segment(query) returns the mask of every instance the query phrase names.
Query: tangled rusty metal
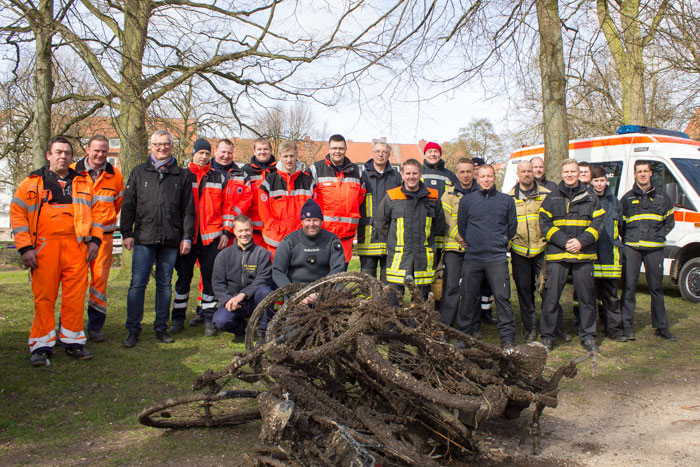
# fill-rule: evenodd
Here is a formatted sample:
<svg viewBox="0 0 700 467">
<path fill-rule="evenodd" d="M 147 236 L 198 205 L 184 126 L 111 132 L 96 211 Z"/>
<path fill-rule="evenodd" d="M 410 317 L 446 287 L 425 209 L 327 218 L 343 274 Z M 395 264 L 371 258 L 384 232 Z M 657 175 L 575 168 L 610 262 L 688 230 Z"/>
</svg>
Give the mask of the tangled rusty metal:
<svg viewBox="0 0 700 467">
<path fill-rule="evenodd" d="M 383 287 L 376 279 L 362 273 L 350 272 L 330 276 L 310 284 L 292 284 L 273 292 L 255 311 L 248 322 L 245 353 L 235 355 L 229 365 L 219 371 L 207 370 L 192 384 L 195 393 L 153 405 L 143 410 L 138 419 L 145 425 L 164 428 L 206 427 L 239 424 L 262 418 L 260 438 L 265 447 L 251 463 L 258 465 L 410 465 L 435 466 L 480 451 L 474 434 L 483 421 L 498 417 L 516 419 L 523 409 L 535 404 L 530 429 L 535 454 L 540 450 L 540 417 L 544 407 L 556 407 L 559 381 L 565 376 L 573 377 L 583 357 L 559 368 L 548 378 L 543 377 L 548 351 L 537 342 L 506 350 L 471 337 L 440 323 L 436 314 L 412 284 L 407 284 L 413 300 L 398 307 L 390 306 L 391 287 Z M 264 311 L 277 303 L 279 308 L 262 332 L 259 324 L 267 319 Z M 450 340 L 463 340 L 465 348 L 456 348 Z M 233 382 L 237 389 L 225 389 Z"/>
</svg>

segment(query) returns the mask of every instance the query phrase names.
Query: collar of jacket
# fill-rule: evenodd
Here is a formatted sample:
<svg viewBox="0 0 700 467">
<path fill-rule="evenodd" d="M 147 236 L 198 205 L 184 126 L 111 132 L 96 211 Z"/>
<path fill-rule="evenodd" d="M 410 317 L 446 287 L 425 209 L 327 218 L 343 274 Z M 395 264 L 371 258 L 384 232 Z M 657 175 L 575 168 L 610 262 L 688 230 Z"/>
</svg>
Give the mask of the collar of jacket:
<svg viewBox="0 0 700 467">
<path fill-rule="evenodd" d="M 344 156 L 343 162 L 342 162 L 341 166 L 337 166 L 332 162 L 330 158 L 330 154 L 326 154 L 325 160 L 328 165 L 339 173 L 341 172 L 348 173 L 352 170 L 354 165 L 347 156 Z"/>
<path fill-rule="evenodd" d="M 260 162 L 254 155 L 251 158 L 251 163 L 250 161 L 251 166 L 255 168 L 256 170 L 261 171 L 268 169 L 276 164 L 277 162 L 274 156 L 271 155 L 269 160 L 265 163 Z"/>
<path fill-rule="evenodd" d="M 212 158 L 210 161 L 211 169 L 215 170 L 224 174 L 225 174 L 232 170 L 236 168 L 238 168 L 234 161 L 230 164 L 225 166 L 217 162 Z"/>
<path fill-rule="evenodd" d="M 559 185 L 559 191 L 567 198 L 574 202 L 580 201 L 588 197 L 590 198 L 590 193 L 585 186 L 579 181 L 575 187 L 571 188 L 567 187 L 564 181 L 562 180 Z"/>
<path fill-rule="evenodd" d="M 419 183 L 419 189 L 416 191 L 410 191 L 405 188 L 405 183 L 402 182 L 401 187 L 401 191 L 408 197 L 415 198 L 419 198 L 424 197 L 429 195 L 430 193 L 428 189 L 421 180 Z"/>
<path fill-rule="evenodd" d="M 494 196 L 498 191 L 496 188 L 495 183 L 490 189 L 486 190 L 483 190 L 479 185 L 478 190 L 479 194 L 480 194 L 485 197 Z"/>
<path fill-rule="evenodd" d="M 281 177 L 283 174 L 292 175 L 296 173 L 301 172 L 303 168 L 301 163 L 297 160 L 295 166 L 295 170 L 292 174 L 287 174 L 285 170 L 284 169 L 282 161 L 281 160 L 276 163 L 275 167 L 278 173 L 279 173 Z"/>
<path fill-rule="evenodd" d="M 477 184 L 473 181 L 472 180 L 472 185 L 468 188 L 466 188 L 462 187 L 461 183 L 459 183 L 453 187 L 454 192 L 458 192 L 463 195 L 476 191 L 477 187 Z"/>
<path fill-rule="evenodd" d="M 374 159 L 372 158 L 365 163 L 365 168 L 368 172 L 368 175 L 381 177 L 386 176 L 391 173 L 395 170 L 388 161 L 384 171 L 380 174 L 374 166 Z"/>
<path fill-rule="evenodd" d="M 30 176 L 44 177 L 50 174 L 51 172 L 48 166 L 45 165 L 38 169 L 30 173 Z M 69 167 L 68 171 L 68 175 L 73 175 L 73 177 L 78 176 L 82 176 L 84 177 L 88 175 L 84 170 L 80 171 L 75 170 Z"/>
<path fill-rule="evenodd" d="M 425 158 L 423 161 L 423 165 L 428 168 L 436 170 L 443 170 L 445 167 L 445 163 L 443 159 L 440 159 L 437 163 L 433 164 L 429 163 Z"/>
<path fill-rule="evenodd" d="M 86 157 L 84 157 L 76 163 L 75 170 L 78 172 L 85 172 L 86 170 L 85 163 Z M 112 165 L 107 161 L 105 164 L 104 170 L 107 174 L 114 175 L 114 169 Z"/>
<path fill-rule="evenodd" d="M 633 188 L 634 193 L 639 195 L 640 196 L 649 196 L 654 194 L 656 188 L 654 184 L 652 182 L 650 189 L 645 192 L 635 181 Z"/>
<path fill-rule="evenodd" d="M 241 251 L 245 251 L 252 250 L 254 249 L 256 245 L 253 239 L 251 237 L 251 240 L 249 244 L 247 244 L 245 248 L 242 247 L 239 242 L 237 238 L 234 243 L 235 247 L 239 249 Z"/>
<path fill-rule="evenodd" d="M 191 172 L 197 176 L 197 181 L 199 182 L 204 175 L 208 173 L 211 169 L 210 163 L 204 166 L 200 166 L 192 162 L 190 162 L 188 166 L 188 168 Z"/>
<path fill-rule="evenodd" d="M 172 174 L 176 175 L 179 174 L 181 169 L 178 165 L 177 161 L 173 156 L 172 160 L 173 160 L 172 164 L 167 167 L 164 173 Z M 150 154 L 149 159 L 145 165 L 147 170 L 151 171 L 158 172 L 154 165 L 152 163 L 150 159 Z"/>
<path fill-rule="evenodd" d="M 522 192 L 520 188 L 520 184 L 518 183 L 517 182 L 512 192 L 513 195 L 515 199 L 521 199 L 520 196 Z M 528 197 L 534 197 L 539 196 L 540 192 L 540 186 L 536 179 L 534 181 L 534 190 L 532 194 Z"/>
</svg>

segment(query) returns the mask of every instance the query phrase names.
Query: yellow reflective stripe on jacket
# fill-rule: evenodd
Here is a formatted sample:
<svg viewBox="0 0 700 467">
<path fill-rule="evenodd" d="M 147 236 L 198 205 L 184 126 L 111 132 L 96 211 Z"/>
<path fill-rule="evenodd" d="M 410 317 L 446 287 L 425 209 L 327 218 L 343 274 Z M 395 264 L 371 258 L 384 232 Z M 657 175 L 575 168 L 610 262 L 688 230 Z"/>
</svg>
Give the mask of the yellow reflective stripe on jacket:
<svg viewBox="0 0 700 467">
<path fill-rule="evenodd" d="M 601 208 L 593 212 L 592 216 L 593 218 L 601 216 L 605 214 L 605 210 Z"/>
<path fill-rule="evenodd" d="M 668 211 L 667 212 L 663 217 L 665 219 L 670 216 L 674 215 L 674 210 L 673 208 Z"/>
<path fill-rule="evenodd" d="M 646 220 L 653 220 L 661 222 L 664 220 L 664 216 L 656 214 L 646 213 L 644 214 L 639 214 L 623 219 L 628 223 L 637 221 Z"/>
<path fill-rule="evenodd" d="M 575 254 L 567 252 L 563 252 L 565 253 L 547 254 L 545 258 L 548 261 L 554 261 L 567 259 L 584 260 L 592 260 L 594 261 L 598 258 L 596 253 L 589 254 L 585 254 L 581 253 Z"/>
<path fill-rule="evenodd" d="M 546 244 L 539 248 L 533 249 L 535 248 L 530 248 L 515 244 L 511 242 L 510 245 L 511 250 L 515 252 L 521 256 L 526 256 L 530 255 L 532 256 L 536 256 L 543 252 L 546 248 Z"/>
<path fill-rule="evenodd" d="M 624 244 L 631 247 L 646 248 L 657 248 L 666 246 L 666 242 L 655 242 L 649 241 L 641 240 L 637 242 L 628 242 Z"/>
<path fill-rule="evenodd" d="M 562 219 L 557 219 L 559 220 L 554 220 L 553 223 L 556 226 L 582 226 L 586 227 L 590 225 L 591 221 L 589 220 L 584 220 Z"/>
<path fill-rule="evenodd" d="M 561 230 L 557 227 L 553 227 L 549 229 L 545 236 L 546 240 L 549 242 L 554 234 Z"/>
<path fill-rule="evenodd" d="M 599 236 L 598 232 L 594 229 L 590 227 L 589 227 L 583 232 L 587 232 L 589 233 L 594 237 L 597 242 L 599 238 Z"/>
<path fill-rule="evenodd" d="M 541 207 L 539 211 L 540 212 L 545 214 L 550 218 L 554 217 L 553 216 L 552 214 L 543 208 Z"/>
</svg>

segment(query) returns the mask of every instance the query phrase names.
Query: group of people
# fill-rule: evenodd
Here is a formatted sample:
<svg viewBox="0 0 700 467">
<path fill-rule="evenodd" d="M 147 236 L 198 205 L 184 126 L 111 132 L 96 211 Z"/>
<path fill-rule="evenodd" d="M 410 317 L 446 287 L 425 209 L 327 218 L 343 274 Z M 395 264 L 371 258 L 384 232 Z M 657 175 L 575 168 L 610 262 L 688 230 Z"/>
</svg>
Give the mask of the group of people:
<svg viewBox="0 0 700 467">
<path fill-rule="evenodd" d="M 543 345 L 551 350 L 556 337 L 570 339 L 563 331 L 560 297 L 568 275 L 572 273 L 579 313 L 577 319 L 581 344 L 588 350 L 596 350 L 596 298 L 601 299 L 600 315 L 608 336 L 618 341 L 635 340 L 633 320 L 639 265 L 644 262 L 652 300 L 652 324 L 658 336 L 672 340 L 661 289 L 664 238 L 673 227 L 673 207 L 664 193 L 655 191 L 648 162 L 635 163 L 635 187 L 619 201 L 609 190 L 605 170 L 569 159 L 562 163 L 562 181 L 557 185 L 546 178 L 541 157 L 517 164 L 518 183 L 506 194 L 495 189 L 496 169 L 479 158 L 458 160 L 455 173 L 445 167 L 440 145 L 430 142 L 423 148 L 424 160 L 410 159 L 402 163 L 399 172 L 390 164 L 392 145 L 380 141 L 373 144 L 371 159 L 359 166 L 346 157 L 347 145 L 342 135 L 330 136 L 328 155 L 303 170 L 295 142 L 280 143 L 275 159 L 271 143 L 262 137 L 254 142 L 252 161 L 240 168 L 233 162 L 233 141 L 219 139 L 213 151 L 208 140 L 196 140 L 188 167 L 179 167 L 173 155 L 173 136 L 163 129 L 152 135 L 149 159 L 133 169 L 125 186 L 120 172 L 107 161 L 108 140 L 99 134 L 88 142 L 85 158 L 74 164 L 72 143 L 60 136 L 49 141 L 46 167 L 34 172 L 20 185 L 10 207 L 13 232 L 23 263 L 31 269 L 35 314 L 29 341 L 31 365 L 46 365 L 57 340 L 76 359 L 91 359 L 85 340 L 102 341 L 107 304 L 106 285 L 112 260 L 112 237 L 119 223 L 124 248 L 132 251 L 132 277 L 128 292 L 125 348 L 135 347 L 140 337 L 146 287 L 155 264 L 156 287 L 154 332 L 157 340 L 169 344 L 184 327 L 195 264 L 199 264 L 201 303 L 189 325 L 203 325 L 206 337 L 223 330 L 242 336 L 246 318 L 268 293 L 291 282 L 309 282 L 347 269 L 355 238 L 362 271 L 396 287 L 395 302 L 402 301 L 405 281 L 412 280 L 427 297 L 438 270 L 444 264 L 444 293 L 435 299 L 441 321 L 479 338 L 483 297 L 494 296 L 501 346 L 509 349 L 515 342 L 515 319 L 511 306 L 510 269 L 515 280 L 526 341 L 536 340 L 535 301 L 538 280 L 544 280 L 540 326 Z M 61 283 L 63 287 L 58 339 L 55 332 L 54 306 Z M 89 283 L 87 336 L 83 327 L 84 296 Z M 617 280 L 625 278 L 621 302 L 617 297 Z M 173 301 L 171 281 L 174 270 L 178 272 Z"/>
</svg>

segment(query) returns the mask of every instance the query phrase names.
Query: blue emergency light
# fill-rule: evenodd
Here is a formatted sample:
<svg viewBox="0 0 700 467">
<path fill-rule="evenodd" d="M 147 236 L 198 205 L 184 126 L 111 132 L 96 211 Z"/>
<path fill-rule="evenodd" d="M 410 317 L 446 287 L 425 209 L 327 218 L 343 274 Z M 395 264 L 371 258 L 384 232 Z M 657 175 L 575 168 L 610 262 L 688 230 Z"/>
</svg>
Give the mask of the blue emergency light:
<svg viewBox="0 0 700 467">
<path fill-rule="evenodd" d="M 677 137 L 688 139 L 690 139 L 688 135 L 684 132 L 671 130 L 661 129 L 638 125 L 624 125 L 617 128 L 616 134 L 640 133 L 649 134 L 654 134 Z"/>
</svg>

